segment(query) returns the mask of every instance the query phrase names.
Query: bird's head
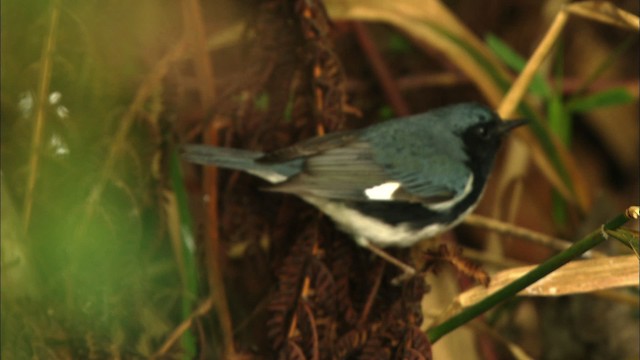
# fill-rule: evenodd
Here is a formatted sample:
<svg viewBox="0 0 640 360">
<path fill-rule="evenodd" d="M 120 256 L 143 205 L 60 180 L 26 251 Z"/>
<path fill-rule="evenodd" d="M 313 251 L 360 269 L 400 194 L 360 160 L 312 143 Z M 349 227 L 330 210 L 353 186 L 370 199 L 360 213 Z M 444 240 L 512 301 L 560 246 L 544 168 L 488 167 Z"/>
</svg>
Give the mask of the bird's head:
<svg viewBox="0 0 640 360">
<path fill-rule="evenodd" d="M 476 103 L 463 103 L 435 110 L 433 115 L 439 119 L 444 131 L 448 131 L 461 138 L 467 154 L 472 162 L 492 160 L 501 144 L 505 135 L 515 128 L 527 123 L 527 119 L 507 120 L 503 120 L 491 109 Z"/>
</svg>

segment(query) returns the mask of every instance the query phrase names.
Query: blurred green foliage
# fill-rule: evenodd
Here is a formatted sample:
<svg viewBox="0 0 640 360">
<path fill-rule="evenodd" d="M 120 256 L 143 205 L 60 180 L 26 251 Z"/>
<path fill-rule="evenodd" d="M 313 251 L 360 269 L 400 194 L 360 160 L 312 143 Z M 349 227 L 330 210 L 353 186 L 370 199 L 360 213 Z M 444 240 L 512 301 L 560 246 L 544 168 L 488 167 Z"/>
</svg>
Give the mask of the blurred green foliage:
<svg viewBox="0 0 640 360">
<path fill-rule="evenodd" d="M 178 37 L 179 21 L 173 14 L 175 4 L 140 1 L 134 3 L 65 1 L 33 2 L 6 1 L 2 3 L 1 130 L 3 203 L 10 198 L 15 199 L 15 211 L 2 211 L 3 236 L 6 226 L 16 235 L 2 239 L 3 257 L 6 249 L 19 249 L 23 254 L 18 269 L 26 274 L 21 280 L 2 285 L 2 358 L 51 357 L 53 353 L 69 352 L 79 359 L 88 351 L 81 340 L 91 336 L 101 351 L 117 351 L 123 354 L 147 356 L 156 351 L 169 332 L 186 316 L 181 304 L 185 295 L 167 228 L 164 194 L 170 190 L 162 183 L 160 150 L 166 142 L 156 114 L 137 108 L 134 121 L 127 125 L 123 118 L 150 67 Z M 36 177 L 33 189 L 28 184 L 29 176 Z M 3 259 L 2 272 L 12 271 Z M 193 304 L 196 294 L 192 292 L 187 304 Z M 48 53 L 46 43 L 54 44 Z"/>
</svg>

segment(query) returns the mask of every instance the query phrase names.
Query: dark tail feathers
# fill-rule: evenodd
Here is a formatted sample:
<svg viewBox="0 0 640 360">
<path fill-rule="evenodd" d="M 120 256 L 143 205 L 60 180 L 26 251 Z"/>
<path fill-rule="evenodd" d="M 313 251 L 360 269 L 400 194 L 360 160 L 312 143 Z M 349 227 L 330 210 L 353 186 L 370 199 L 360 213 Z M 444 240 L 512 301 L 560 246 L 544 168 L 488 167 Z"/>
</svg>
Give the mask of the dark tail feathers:
<svg viewBox="0 0 640 360">
<path fill-rule="evenodd" d="M 272 183 L 279 183 L 286 180 L 300 171 L 302 167 L 302 160 L 295 160 L 283 163 L 269 164 L 265 164 L 257 163 L 256 160 L 263 156 L 264 153 L 238 149 L 216 147 L 201 145 L 190 144 L 182 147 L 182 157 L 186 160 L 197 164 L 213 166 L 237 170 L 241 170 L 264 179 Z"/>
</svg>

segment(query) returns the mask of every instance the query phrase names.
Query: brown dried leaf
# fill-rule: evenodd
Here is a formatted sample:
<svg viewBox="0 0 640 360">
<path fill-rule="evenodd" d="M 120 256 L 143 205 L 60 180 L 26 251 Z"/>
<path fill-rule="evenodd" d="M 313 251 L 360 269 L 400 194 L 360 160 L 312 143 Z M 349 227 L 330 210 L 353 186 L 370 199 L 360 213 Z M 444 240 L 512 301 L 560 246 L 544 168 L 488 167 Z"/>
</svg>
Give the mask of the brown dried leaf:
<svg viewBox="0 0 640 360">
<path fill-rule="evenodd" d="M 523 290 L 519 295 L 530 296 L 558 296 L 582 293 L 614 288 L 640 285 L 640 276 L 637 257 L 633 255 L 620 256 L 576 261 L 571 262 Z M 487 288 L 481 287 L 475 287 L 461 294 L 457 298 L 456 303 L 463 307 L 471 306 L 520 277 L 532 270 L 536 266 L 526 266 L 503 271 L 493 276 L 491 285 Z"/>
<path fill-rule="evenodd" d="M 590 19 L 623 28 L 636 31 L 640 30 L 640 18 L 634 14 L 628 12 L 616 7 L 613 3 L 605 1 L 584 1 L 570 4 L 566 8 L 567 12 L 574 14 Z"/>
</svg>

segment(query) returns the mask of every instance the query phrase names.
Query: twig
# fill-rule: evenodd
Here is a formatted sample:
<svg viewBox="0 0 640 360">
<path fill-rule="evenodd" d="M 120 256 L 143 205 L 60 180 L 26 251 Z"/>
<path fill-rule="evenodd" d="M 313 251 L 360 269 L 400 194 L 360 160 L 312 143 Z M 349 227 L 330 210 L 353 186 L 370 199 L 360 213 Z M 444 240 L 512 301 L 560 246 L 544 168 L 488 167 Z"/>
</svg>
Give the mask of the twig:
<svg viewBox="0 0 640 360">
<path fill-rule="evenodd" d="M 368 243 L 366 246 L 367 249 L 384 260 L 396 266 L 403 271 L 403 274 L 398 277 L 397 281 L 414 276 L 417 272 L 414 268 L 396 258 L 374 244 Z"/>
<path fill-rule="evenodd" d="M 183 1 L 183 14 L 185 22 L 185 32 L 190 41 L 190 48 L 193 52 L 193 58 L 198 79 L 197 83 L 202 100 L 203 110 L 207 111 L 209 107 L 213 104 L 215 93 L 213 69 L 208 53 L 207 41 L 203 18 L 199 2 L 195 0 Z"/>
<path fill-rule="evenodd" d="M 382 282 L 386 262 L 384 259 L 380 259 L 380 265 L 376 269 L 375 282 L 369 293 L 368 297 L 359 319 L 357 323 L 357 327 L 360 328 L 364 325 L 367 319 L 371 309 L 374 301 L 378 294 L 379 289 Z"/>
<path fill-rule="evenodd" d="M 423 73 L 413 74 L 399 78 L 397 82 L 399 89 L 403 91 L 432 87 L 448 87 L 468 83 L 471 81 L 466 77 L 463 74 L 454 72 L 441 72 L 439 73 Z"/>
<path fill-rule="evenodd" d="M 398 116 L 405 116 L 410 114 L 410 108 L 402 97 L 398 85 L 394 79 L 380 52 L 377 48 L 372 40 L 370 35 L 364 24 L 355 21 L 353 27 L 363 51 L 364 51 L 381 85 L 385 96 Z"/>
<path fill-rule="evenodd" d="M 30 152 L 29 173 L 24 200 L 23 213 L 23 230 L 26 232 L 29 226 L 33 203 L 33 196 L 38 170 L 40 149 L 42 140 L 42 136 L 46 114 L 47 95 L 51 80 L 53 60 L 53 53 L 55 49 L 56 39 L 60 9 L 59 1 L 54 1 L 51 10 L 51 15 L 48 33 L 43 45 L 41 60 L 41 68 L 37 98 L 37 109 Z"/>
<path fill-rule="evenodd" d="M 517 106 L 527 90 L 541 64 L 551 50 L 555 41 L 564 27 L 568 19 L 568 13 L 563 10 L 558 13 L 550 28 L 520 74 L 503 99 L 498 109 L 498 113 L 502 119 L 509 119 L 515 111 Z"/>
<path fill-rule="evenodd" d="M 523 266 L 524 264 L 523 262 L 503 257 L 499 257 L 491 254 L 485 251 L 479 251 L 472 248 L 466 247 L 462 247 L 462 252 L 464 257 L 474 261 L 492 265 L 504 268 Z"/>
<path fill-rule="evenodd" d="M 592 20 L 626 29 L 638 31 L 640 30 L 640 20 L 636 15 L 623 10 L 616 7 L 613 3 L 605 1 L 583 1 L 581 2 L 576 2 L 566 6 L 566 11 L 573 14 Z"/>
<path fill-rule="evenodd" d="M 305 275 L 299 297 L 300 299 L 305 300 L 307 299 L 310 293 L 311 287 L 311 278 L 309 273 L 305 274 Z M 289 328 L 287 338 L 293 338 L 295 334 L 298 324 L 297 313 L 294 311 Z M 317 256 L 318 252 L 320 251 L 319 246 L 317 241 L 314 241 L 312 252 L 312 256 Z"/>
<path fill-rule="evenodd" d="M 564 239 L 557 238 L 538 232 L 514 225 L 486 217 L 474 214 L 470 214 L 465 218 L 464 222 L 469 225 L 494 231 L 500 234 L 513 236 L 525 239 L 531 242 L 538 244 L 560 251 L 565 250 L 574 244 Z M 593 250 L 588 253 L 589 257 L 602 257 L 606 255 Z"/>
<path fill-rule="evenodd" d="M 208 297 L 203 303 L 198 306 L 194 312 L 177 327 L 174 330 L 156 353 L 151 358 L 158 358 L 167 353 L 174 344 L 191 326 L 194 319 L 207 313 L 211 308 L 213 304 L 213 297 Z"/>
</svg>

